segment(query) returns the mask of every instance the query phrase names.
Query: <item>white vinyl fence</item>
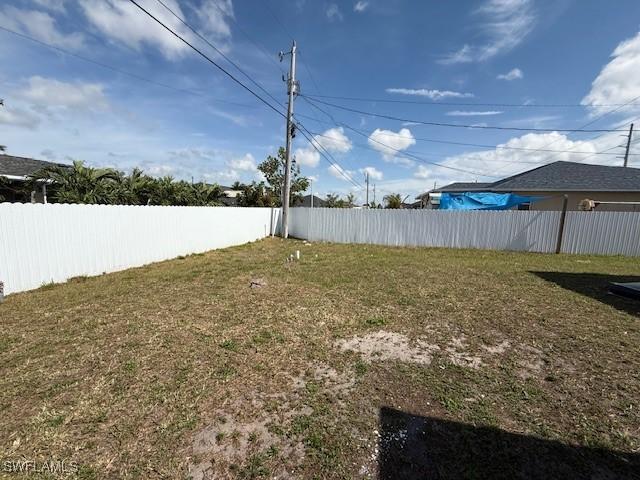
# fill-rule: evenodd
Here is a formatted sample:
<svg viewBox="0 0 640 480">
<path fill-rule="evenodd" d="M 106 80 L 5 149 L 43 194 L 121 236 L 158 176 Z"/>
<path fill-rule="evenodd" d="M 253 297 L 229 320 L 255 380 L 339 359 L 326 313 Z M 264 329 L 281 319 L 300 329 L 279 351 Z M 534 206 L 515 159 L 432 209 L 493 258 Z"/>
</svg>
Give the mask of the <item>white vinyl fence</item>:
<svg viewBox="0 0 640 480">
<path fill-rule="evenodd" d="M 255 241 L 276 232 L 280 218 L 280 209 L 262 208 L 142 206 L 124 206 L 2 203 L 0 207 L 0 280 L 5 284 L 5 294 L 33 289 L 50 282 L 63 282 L 72 277 L 98 275 L 189 254 Z"/>
<path fill-rule="evenodd" d="M 549 211 L 448 211 L 426 210 L 387 210 L 308 208 L 293 208 L 291 212 L 289 229 L 292 236 L 313 241 L 323 241 L 343 243 L 363 243 L 396 246 L 419 246 L 487 249 L 555 253 L 558 235 L 561 212 Z M 640 212 L 567 212 L 562 243 L 562 252 L 571 253 L 614 254 L 640 256 Z"/>
</svg>

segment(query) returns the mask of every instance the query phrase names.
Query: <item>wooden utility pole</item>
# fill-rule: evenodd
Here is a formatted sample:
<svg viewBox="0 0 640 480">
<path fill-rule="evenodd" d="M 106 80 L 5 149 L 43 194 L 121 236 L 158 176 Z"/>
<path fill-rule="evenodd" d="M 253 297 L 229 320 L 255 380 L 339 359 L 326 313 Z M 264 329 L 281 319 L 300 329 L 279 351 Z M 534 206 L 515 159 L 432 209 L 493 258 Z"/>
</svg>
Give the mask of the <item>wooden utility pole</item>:
<svg viewBox="0 0 640 480">
<path fill-rule="evenodd" d="M 366 204 L 368 208 L 369 206 L 369 175 L 368 171 L 366 172 L 365 173 L 366 191 Z"/>
<path fill-rule="evenodd" d="M 634 125 L 635 124 L 631 123 L 628 136 L 625 154 L 624 159 L 624 167 L 627 167 L 628 163 L 628 159 L 630 148 L 632 137 Z"/>
<path fill-rule="evenodd" d="M 286 53 L 281 52 L 280 55 L 281 62 L 285 55 L 291 55 L 290 68 L 287 82 L 288 96 L 288 103 L 286 125 L 286 150 L 285 173 L 282 201 L 282 238 L 288 238 L 289 205 L 290 201 L 291 166 L 292 144 L 292 140 L 294 132 L 293 113 L 293 106 L 295 97 L 297 93 L 297 84 L 295 79 L 296 69 L 296 43 L 294 39 L 291 51 Z"/>
</svg>

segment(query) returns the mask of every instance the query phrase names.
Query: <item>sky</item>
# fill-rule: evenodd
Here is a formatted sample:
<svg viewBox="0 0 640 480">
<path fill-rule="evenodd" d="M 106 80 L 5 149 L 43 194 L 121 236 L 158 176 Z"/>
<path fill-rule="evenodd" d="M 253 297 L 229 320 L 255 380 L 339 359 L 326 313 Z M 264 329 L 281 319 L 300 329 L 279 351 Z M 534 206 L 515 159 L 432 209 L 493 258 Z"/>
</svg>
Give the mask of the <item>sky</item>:
<svg viewBox="0 0 640 480">
<path fill-rule="evenodd" d="M 288 71 L 288 56 L 281 63 L 277 52 L 290 50 L 293 39 L 297 42 L 299 94 L 294 103 L 295 121 L 310 134 L 311 142 L 298 131 L 292 149 L 304 175 L 313 179 L 313 190 L 317 195 L 354 193 L 363 202 L 365 172 L 380 203 L 384 195 L 398 193 L 410 199 L 425 191 L 455 181 L 491 182 L 556 160 L 621 165 L 625 131 L 640 113 L 640 2 L 587 0 L 490 0 L 453 2 L 397 0 L 324 1 L 320 0 L 163 0 L 164 4 L 198 33 L 198 37 L 157 0 L 137 0 L 139 4 L 274 107 L 270 107 L 162 27 L 128 0 L 4 0 L 0 8 L 0 84 L 0 141 L 9 154 L 65 163 L 81 159 L 89 165 L 129 171 L 136 166 L 153 175 L 224 184 L 262 179 L 255 166 L 284 144 L 287 91 L 282 75 Z M 640 148 L 632 145 L 629 165 L 640 167 Z M 566 132 L 574 130 L 617 130 L 612 132 Z"/>
</svg>

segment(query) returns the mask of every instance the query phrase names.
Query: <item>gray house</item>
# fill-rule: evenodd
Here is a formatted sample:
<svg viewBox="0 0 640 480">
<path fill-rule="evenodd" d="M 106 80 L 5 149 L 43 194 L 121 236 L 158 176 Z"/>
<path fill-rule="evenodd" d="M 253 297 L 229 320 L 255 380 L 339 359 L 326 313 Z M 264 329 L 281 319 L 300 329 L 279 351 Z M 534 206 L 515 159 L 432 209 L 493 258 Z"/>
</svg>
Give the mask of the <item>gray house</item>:
<svg viewBox="0 0 640 480">
<path fill-rule="evenodd" d="M 54 163 L 30 158 L 1 154 L 0 157 L 0 176 L 3 180 L 0 184 L 0 197 L 9 202 L 32 202 L 46 203 L 46 183 L 41 183 L 33 191 L 25 191 L 24 188 L 29 176 L 44 168 L 61 164 Z"/>
<path fill-rule="evenodd" d="M 585 164 L 574 162 L 558 161 L 490 183 L 468 183 L 458 182 L 439 188 L 434 189 L 417 197 L 422 201 L 423 208 L 438 208 L 440 195 L 446 193 L 482 192 L 511 193 L 527 196 L 544 197 L 539 201 L 529 204 L 521 205 L 519 209 L 544 210 L 562 210 L 563 195 L 568 195 L 568 210 L 579 210 L 582 200 L 589 199 L 596 202 L 596 211 L 640 211 L 640 169 L 636 168 Z"/>
</svg>

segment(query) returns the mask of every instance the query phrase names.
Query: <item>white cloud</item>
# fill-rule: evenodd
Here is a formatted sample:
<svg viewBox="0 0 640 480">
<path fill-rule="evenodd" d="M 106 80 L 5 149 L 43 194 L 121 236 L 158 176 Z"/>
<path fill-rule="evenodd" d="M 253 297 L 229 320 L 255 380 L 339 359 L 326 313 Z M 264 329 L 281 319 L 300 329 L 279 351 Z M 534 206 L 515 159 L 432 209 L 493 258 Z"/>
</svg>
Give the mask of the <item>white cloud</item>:
<svg viewBox="0 0 640 480">
<path fill-rule="evenodd" d="M 331 152 L 342 153 L 346 153 L 352 149 L 352 143 L 348 137 L 344 133 L 343 127 L 336 127 L 327 130 L 320 135 L 315 135 L 314 138 L 315 143 L 320 145 Z"/>
<path fill-rule="evenodd" d="M 25 109 L 5 106 L 6 107 L 0 107 L 0 124 L 13 126 L 34 129 L 40 124 L 40 117 L 32 112 Z"/>
<path fill-rule="evenodd" d="M 370 180 L 378 180 L 378 181 L 383 179 L 383 172 L 382 172 L 371 166 L 367 166 L 359 170 L 361 173 L 366 174 L 368 173 Z"/>
<path fill-rule="evenodd" d="M 228 162 L 228 166 L 233 170 L 248 171 L 256 171 L 257 167 L 255 159 L 252 154 L 248 153 L 242 157 L 233 159 Z"/>
<path fill-rule="evenodd" d="M 505 74 L 499 74 L 496 78 L 500 80 L 512 81 L 518 79 L 522 79 L 524 75 L 522 71 L 518 68 L 514 68 L 507 73 Z"/>
<path fill-rule="evenodd" d="M 389 130 L 377 129 L 372 132 L 368 139 L 369 145 L 380 152 L 385 160 L 391 161 L 397 156 L 400 151 L 405 150 L 417 142 L 408 128 L 402 128 L 398 133 Z"/>
<path fill-rule="evenodd" d="M 501 111 L 461 111 L 455 110 L 457 111 L 450 111 L 445 114 L 448 116 L 489 116 L 498 115 L 504 113 Z"/>
<path fill-rule="evenodd" d="M 39 76 L 34 76 L 29 79 L 28 86 L 19 92 L 20 96 L 36 105 L 47 107 L 64 107 L 69 109 L 86 110 L 102 110 L 108 107 L 108 102 L 104 93 L 104 89 L 103 85 L 94 83 L 85 83 L 81 82 L 69 83 L 53 79 L 44 78 Z"/>
<path fill-rule="evenodd" d="M 343 169 L 340 165 L 336 164 L 332 164 L 327 170 L 330 174 L 336 178 L 346 181 L 352 180 L 353 178 L 352 176 L 353 172 Z"/>
<path fill-rule="evenodd" d="M 480 31 L 486 38 L 486 42 L 479 45 L 465 45 L 459 49 L 443 57 L 439 62 L 444 65 L 485 61 L 499 54 L 506 53 L 519 45 L 534 28 L 537 17 L 533 8 L 533 0 L 488 0 L 473 13 L 482 16 L 484 20 L 480 27 Z"/>
<path fill-rule="evenodd" d="M 59 13 L 65 12 L 66 8 L 65 4 L 67 0 L 33 0 L 33 2 L 39 6 L 56 12 L 61 12 Z"/>
<path fill-rule="evenodd" d="M 344 17 L 337 4 L 333 3 L 329 4 L 326 10 L 326 14 L 327 18 L 331 21 L 343 21 Z"/>
<path fill-rule="evenodd" d="M 296 149 L 294 153 L 294 157 L 299 165 L 303 166 L 307 166 L 313 168 L 317 167 L 320 160 L 320 154 L 316 150 L 311 147 L 306 148 L 300 148 Z"/>
<path fill-rule="evenodd" d="M 327 130 L 321 134 L 314 135 L 312 139 L 314 145 L 321 150 L 326 150 L 332 153 L 348 153 L 353 147 L 352 143 L 349 138 L 345 135 L 343 127 L 335 127 Z M 304 148 L 298 148 L 294 153 L 297 162 L 301 165 L 308 166 L 314 168 L 319 164 L 321 154 L 310 144 Z"/>
<path fill-rule="evenodd" d="M 579 162 L 585 159 L 588 154 L 597 152 L 614 145 L 617 140 L 614 135 L 602 137 L 595 141 L 574 141 L 557 132 L 541 133 L 531 133 L 511 139 L 498 147 L 508 147 L 512 149 L 498 148 L 493 150 L 470 152 L 446 158 L 443 163 L 449 166 L 494 175 L 501 178 L 554 161 L 572 161 Z M 463 173 L 445 172 L 451 181 L 463 181 L 474 180 L 475 177 Z M 608 156 L 589 156 L 590 161 L 599 163 L 610 162 L 615 162 L 614 158 Z M 563 152 L 555 153 L 545 151 L 540 151 L 535 149 L 549 149 Z M 491 178 L 480 177 L 480 181 L 491 181 Z M 444 174 L 444 170 L 438 169 L 438 174 Z"/>
<path fill-rule="evenodd" d="M 419 165 L 415 172 L 414 173 L 414 177 L 418 178 L 423 179 L 429 178 L 432 174 L 430 170 L 428 169 L 423 165 Z"/>
<path fill-rule="evenodd" d="M 360 0 L 355 3 L 354 7 L 354 11 L 360 13 L 364 12 L 368 7 L 370 2 L 362 0 Z"/>
<path fill-rule="evenodd" d="M 157 48 L 169 59 L 177 59 L 189 49 L 182 41 L 170 34 L 152 19 L 145 15 L 132 3 L 119 0 L 81 0 L 80 4 L 88 20 L 105 35 L 138 50 L 143 44 Z M 140 0 L 141 5 L 178 34 L 192 40 L 192 34 L 169 12 L 153 0 Z M 217 31 L 224 34 L 223 29 L 213 18 L 215 7 L 206 1 L 201 10 L 196 11 L 200 19 L 204 21 L 204 25 L 197 25 L 201 27 L 205 27 L 210 31 Z M 187 18 L 176 0 L 164 0 L 168 7 L 182 18 Z"/>
<path fill-rule="evenodd" d="M 84 38 L 82 34 L 77 32 L 67 33 L 62 32 L 58 27 L 54 18 L 46 12 L 31 10 L 23 10 L 10 6 L 6 6 L 0 12 L 0 16 L 3 20 L 3 26 L 31 36 L 43 42 L 67 49 L 77 50 L 83 46 Z"/>
<path fill-rule="evenodd" d="M 470 98 L 475 96 L 470 93 L 466 93 L 446 90 L 428 89 L 391 88 L 387 88 L 385 92 L 390 93 L 417 96 L 423 96 L 434 100 L 438 100 L 446 98 Z"/>
<path fill-rule="evenodd" d="M 582 100 L 582 105 L 615 104 L 623 104 L 631 101 L 640 95 L 640 78 L 637 74 L 640 70 L 640 32 L 636 36 L 622 42 L 616 47 L 611 56 L 612 60 L 604 66 L 592 84 L 591 90 Z M 598 114 L 610 110 L 612 107 L 601 107 L 593 106 L 592 114 Z M 620 110 L 627 112 L 638 109 L 638 106 L 629 106 Z"/>
<path fill-rule="evenodd" d="M 231 0 L 205 0 L 196 12 L 201 21 L 203 29 L 207 35 L 217 42 L 225 42 L 229 40 L 232 34 L 228 19 L 234 19 L 233 5 Z M 226 50 L 228 46 L 222 44 L 223 50 Z M 218 49 L 222 46 L 218 44 Z"/>
</svg>

